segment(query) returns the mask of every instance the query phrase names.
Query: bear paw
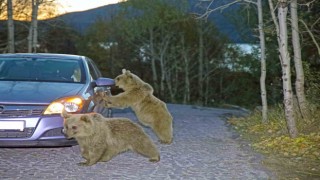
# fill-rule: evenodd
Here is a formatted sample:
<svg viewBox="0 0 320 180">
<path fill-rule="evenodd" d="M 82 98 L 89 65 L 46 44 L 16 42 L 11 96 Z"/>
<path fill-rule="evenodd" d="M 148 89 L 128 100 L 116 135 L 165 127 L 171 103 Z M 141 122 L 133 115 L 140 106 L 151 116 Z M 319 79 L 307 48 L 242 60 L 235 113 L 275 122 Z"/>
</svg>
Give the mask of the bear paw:
<svg viewBox="0 0 320 180">
<path fill-rule="evenodd" d="M 88 162 L 84 161 L 86 162 L 81 162 L 77 164 L 80 166 L 88 166 Z"/>
<path fill-rule="evenodd" d="M 151 162 L 155 162 L 153 163 L 160 161 L 160 156 L 154 158 L 150 158 L 149 161 Z"/>
<path fill-rule="evenodd" d="M 172 142 L 172 140 L 160 140 L 158 141 L 162 144 L 171 144 Z"/>
</svg>

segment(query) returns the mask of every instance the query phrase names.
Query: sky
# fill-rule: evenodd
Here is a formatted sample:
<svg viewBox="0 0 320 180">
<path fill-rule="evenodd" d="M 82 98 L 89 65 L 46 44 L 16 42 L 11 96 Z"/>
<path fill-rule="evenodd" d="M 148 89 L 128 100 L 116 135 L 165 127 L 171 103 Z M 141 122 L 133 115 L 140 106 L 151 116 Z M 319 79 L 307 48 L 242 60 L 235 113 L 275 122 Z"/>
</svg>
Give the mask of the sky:
<svg viewBox="0 0 320 180">
<path fill-rule="evenodd" d="M 122 0 L 58 0 L 58 1 L 62 6 L 60 12 L 61 10 L 61 13 L 73 12 L 78 11 L 82 11 L 86 10 L 91 9 L 109 4 L 113 4 L 117 3 Z"/>
</svg>

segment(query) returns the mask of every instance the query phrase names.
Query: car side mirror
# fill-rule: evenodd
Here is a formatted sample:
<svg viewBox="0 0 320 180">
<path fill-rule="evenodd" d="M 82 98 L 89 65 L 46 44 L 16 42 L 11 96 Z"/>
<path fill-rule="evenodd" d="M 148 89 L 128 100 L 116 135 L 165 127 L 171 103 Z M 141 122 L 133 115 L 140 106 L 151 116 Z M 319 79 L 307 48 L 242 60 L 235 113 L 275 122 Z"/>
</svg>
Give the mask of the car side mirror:
<svg viewBox="0 0 320 180">
<path fill-rule="evenodd" d="M 98 87 L 110 86 L 114 86 L 115 85 L 115 81 L 113 80 L 114 79 L 101 77 L 99 78 L 95 81 L 94 80 L 94 85 Z"/>
</svg>

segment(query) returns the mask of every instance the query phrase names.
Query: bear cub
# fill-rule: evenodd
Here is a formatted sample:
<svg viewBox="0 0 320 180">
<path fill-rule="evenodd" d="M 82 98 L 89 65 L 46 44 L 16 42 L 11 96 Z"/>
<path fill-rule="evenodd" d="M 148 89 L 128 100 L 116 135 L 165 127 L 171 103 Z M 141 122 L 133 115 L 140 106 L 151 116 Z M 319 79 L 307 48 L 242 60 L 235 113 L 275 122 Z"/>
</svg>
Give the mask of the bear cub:
<svg viewBox="0 0 320 180">
<path fill-rule="evenodd" d="M 124 90 L 125 91 L 114 96 L 109 96 L 102 92 L 97 93 L 96 96 L 102 98 L 105 102 L 105 106 L 108 107 L 123 108 L 130 107 L 135 113 L 138 119 L 143 125 L 151 127 L 159 139 L 161 143 L 171 144 L 173 140 L 173 129 L 172 125 L 173 121 L 173 118 L 167 108 L 166 104 L 162 101 L 153 95 L 153 88 L 147 83 L 142 80 L 136 75 L 130 72 L 129 70 L 123 69 L 121 74 L 115 78 L 115 85 Z"/>
<path fill-rule="evenodd" d="M 79 163 L 79 165 L 86 166 L 90 166 L 99 162 L 107 162 L 119 153 L 129 150 L 131 150 L 149 158 L 150 162 L 156 162 L 160 160 L 160 156 L 157 148 L 148 135 L 143 130 L 140 126 L 134 123 L 130 120 L 126 118 L 106 118 L 97 113 L 79 114 L 69 114 L 65 111 L 63 111 L 62 116 L 64 119 L 64 127 L 63 131 L 67 138 L 75 138 L 80 147 L 82 157 L 87 161 Z"/>
</svg>

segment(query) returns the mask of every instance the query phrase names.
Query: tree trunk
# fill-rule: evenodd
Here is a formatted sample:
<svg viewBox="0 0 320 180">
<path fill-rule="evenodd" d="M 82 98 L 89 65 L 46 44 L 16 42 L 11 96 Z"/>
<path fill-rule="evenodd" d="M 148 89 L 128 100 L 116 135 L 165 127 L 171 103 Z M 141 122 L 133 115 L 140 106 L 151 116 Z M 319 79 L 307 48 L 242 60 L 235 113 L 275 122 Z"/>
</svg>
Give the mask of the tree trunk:
<svg viewBox="0 0 320 180">
<path fill-rule="evenodd" d="M 203 93 L 203 74 L 204 74 L 203 70 L 204 66 L 203 68 L 204 57 L 203 53 L 204 49 L 203 30 L 202 21 L 199 23 L 201 24 L 199 28 L 199 55 L 198 60 L 199 64 L 198 67 L 198 85 L 199 101 L 200 99 L 199 104 L 200 102 L 202 106 L 203 104 L 203 98 L 204 100 Z"/>
<path fill-rule="evenodd" d="M 208 75 L 210 76 L 206 76 L 205 81 L 205 91 L 204 95 L 205 93 L 205 98 L 204 102 L 206 106 L 209 105 L 210 99 L 210 93 L 209 95 L 210 91 L 210 77 L 212 76 Z M 209 70 L 208 69 L 209 65 L 208 60 L 206 60 L 206 64 L 207 74 Z"/>
<path fill-rule="evenodd" d="M 162 98 L 166 98 L 164 97 L 165 95 L 165 77 L 166 79 L 165 75 L 166 71 L 165 66 L 164 58 L 161 54 L 160 59 L 160 67 L 161 71 L 160 86 L 160 97 Z"/>
<path fill-rule="evenodd" d="M 32 47 L 33 33 L 32 34 L 33 31 L 32 26 L 30 26 L 29 31 L 28 38 L 27 36 L 28 44 L 28 53 L 31 53 L 32 51 Z"/>
<path fill-rule="evenodd" d="M 265 123 L 268 121 L 267 113 L 268 113 L 267 97 L 266 84 L 265 86 L 266 74 L 266 65 L 265 46 L 265 38 L 263 21 L 262 2 L 262 0 L 257 0 L 258 15 L 259 25 L 258 24 L 259 30 L 260 45 L 261 51 L 261 68 L 260 85 L 261 93 L 262 111 L 262 122 Z"/>
<path fill-rule="evenodd" d="M 183 99 L 184 104 L 186 104 L 190 102 L 190 86 L 189 71 L 189 63 L 187 58 L 184 58 L 185 62 L 185 82 L 184 97 L 184 101 Z"/>
<path fill-rule="evenodd" d="M 167 50 L 169 46 L 170 38 L 171 38 L 170 35 L 165 35 L 162 40 L 160 47 L 159 45 L 160 51 L 159 49 L 160 53 L 159 57 L 161 73 L 160 81 L 161 79 L 160 86 L 160 95 L 162 98 L 166 98 L 165 95 L 165 85 L 166 77 L 167 69 L 165 59 L 166 61 L 166 56 Z"/>
<path fill-rule="evenodd" d="M 30 53 L 34 52 L 35 53 L 37 52 L 38 36 L 38 32 L 37 34 L 38 28 L 38 20 L 37 20 L 39 4 L 40 4 L 39 0 L 32 0 L 32 16 L 31 23 L 29 31 L 28 40 L 28 52 Z"/>
<path fill-rule="evenodd" d="M 295 138 L 298 136 L 298 132 L 296 126 L 294 112 L 293 98 L 293 94 L 291 80 L 290 58 L 288 50 L 288 46 L 287 17 L 287 13 L 288 9 L 286 0 L 281 0 L 281 2 L 279 1 L 278 13 L 279 27 L 279 39 L 280 45 L 279 43 L 280 58 L 282 69 L 283 92 L 284 96 L 285 115 L 286 117 L 288 131 L 291 138 Z"/>
<path fill-rule="evenodd" d="M 295 86 L 300 112 L 303 118 L 306 118 L 308 115 L 307 102 L 305 97 L 304 82 L 304 73 L 301 56 L 301 50 L 299 34 L 298 18 L 297 9 L 297 0 L 291 0 L 291 9 L 290 7 L 291 13 L 291 22 L 292 36 L 292 40 L 294 56 L 294 61 L 296 73 L 296 77 Z"/>
<path fill-rule="evenodd" d="M 184 82 L 184 94 L 183 103 L 186 104 L 190 102 L 190 87 L 189 70 L 189 65 L 190 59 L 189 59 L 187 47 L 185 47 L 185 36 L 181 36 L 182 51 L 182 55 L 184 62 Z"/>
<path fill-rule="evenodd" d="M 219 79 L 220 80 L 219 83 L 219 89 L 220 103 L 225 101 L 224 98 L 223 81 L 224 80 L 223 77 L 223 73 L 222 73 Z"/>
<path fill-rule="evenodd" d="M 155 58 L 156 56 L 154 50 L 155 52 L 154 45 L 154 41 L 153 32 L 152 28 L 149 28 L 150 45 L 151 61 L 152 74 L 153 86 L 156 94 L 159 94 L 159 90 L 158 79 L 156 68 L 157 70 L 156 65 Z"/>
<path fill-rule="evenodd" d="M 12 0 L 7 0 L 7 5 L 8 21 L 8 51 L 9 53 L 13 53 L 15 52 L 15 48 L 14 43 L 15 45 L 14 32 L 14 24 L 13 15 Z"/>
<path fill-rule="evenodd" d="M 170 96 L 170 100 L 173 104 L 174 103 L 177 101 L 175 100 L 176 94 L 176 87 L 177 89 L 176 84 L 178 83 L 172 83 L 176 80 L 174 80 L 174 76 L 176 75 L 175 70 L 176 68 L 171 69 L 173 70 L 167 70 L 167 72 L 165 76 L 166 81 L 168 89 L 168 91 Z"/>
</svg>

